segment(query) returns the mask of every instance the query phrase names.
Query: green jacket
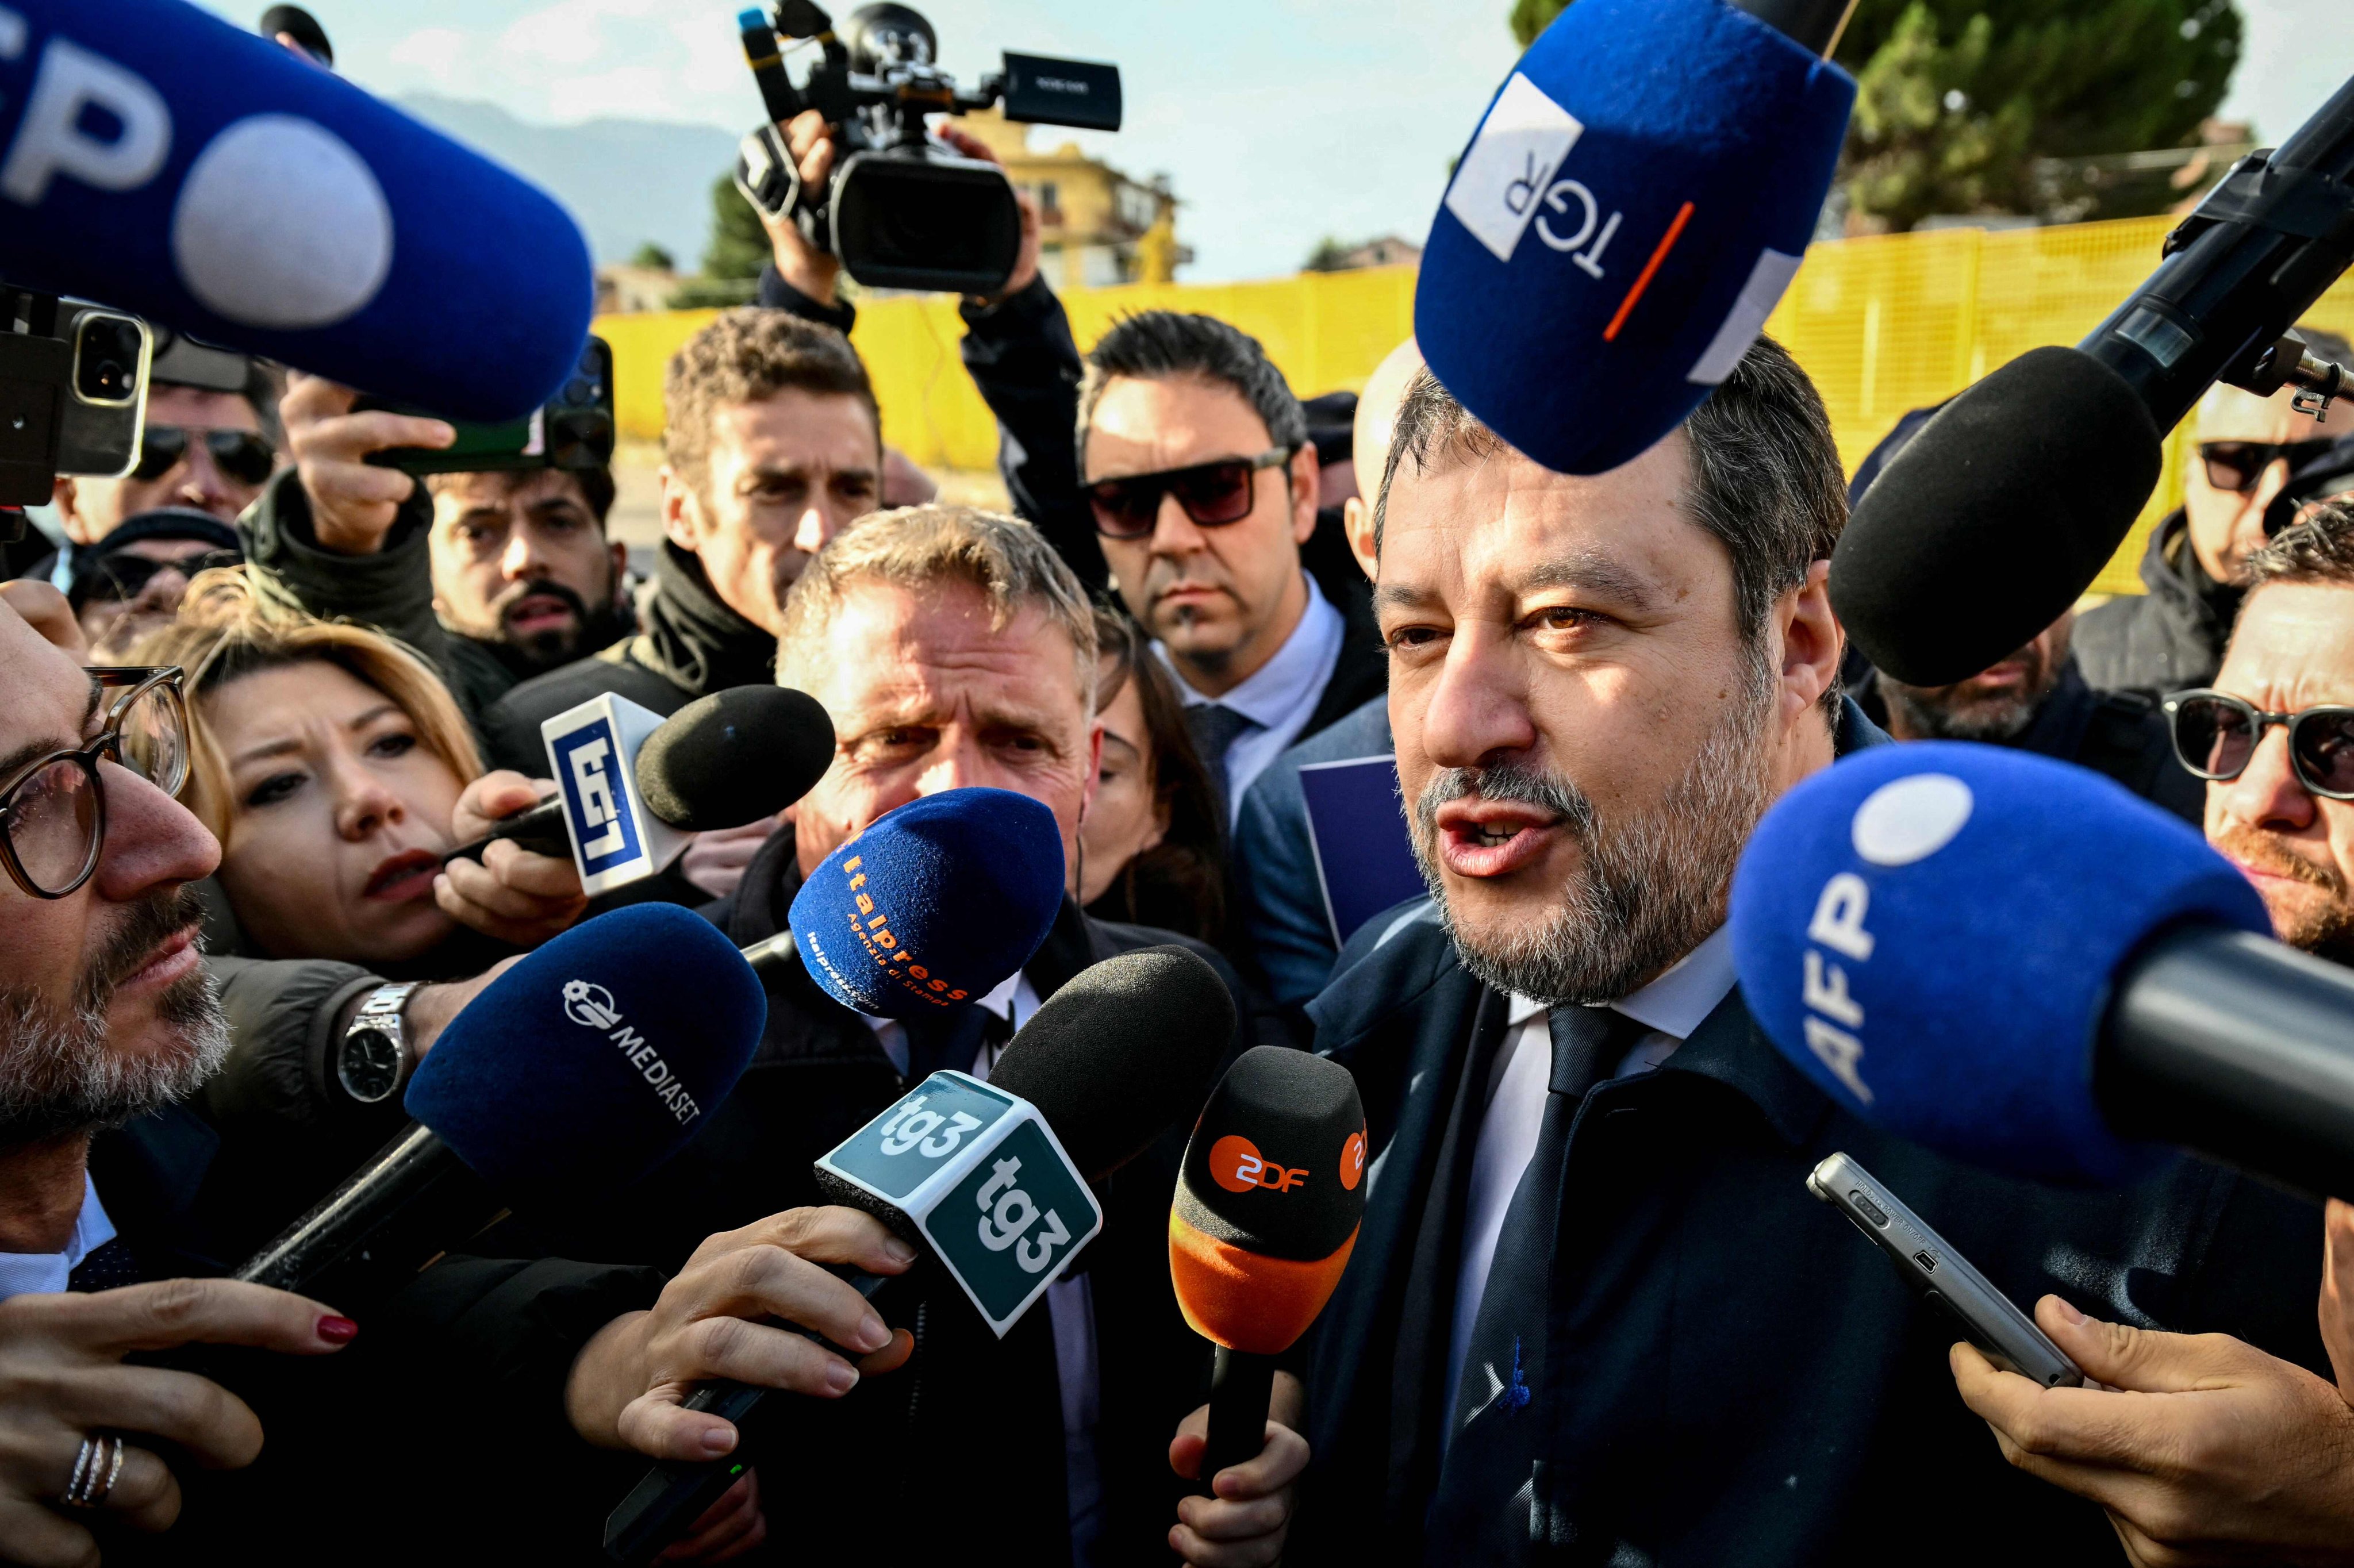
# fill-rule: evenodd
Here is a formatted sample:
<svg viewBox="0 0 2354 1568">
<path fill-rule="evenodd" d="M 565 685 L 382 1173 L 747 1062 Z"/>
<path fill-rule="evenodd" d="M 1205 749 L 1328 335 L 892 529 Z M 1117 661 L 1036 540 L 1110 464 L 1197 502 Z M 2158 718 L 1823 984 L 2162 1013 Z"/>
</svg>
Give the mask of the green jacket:
<svg viewBox="0 0 2354 1568">
<path fill-rule="evenodd" d="M 482 716 L 501 697 L 533 673 L 497 645 L 461 634 L 443 625 L 434 611 L 429 550 L 430 501 L 422 485 L 405 502 L 378 554 L 356 556 L 325 550 L 316 540 L 309 501 L 295 469 L 281 471 L 239 521 L 252 584 L 264 601 L 324 619 L 347 620 L 379 630 L 413 648 L 438 670 L 470 723 L 481 734 Z"/>
</svg>

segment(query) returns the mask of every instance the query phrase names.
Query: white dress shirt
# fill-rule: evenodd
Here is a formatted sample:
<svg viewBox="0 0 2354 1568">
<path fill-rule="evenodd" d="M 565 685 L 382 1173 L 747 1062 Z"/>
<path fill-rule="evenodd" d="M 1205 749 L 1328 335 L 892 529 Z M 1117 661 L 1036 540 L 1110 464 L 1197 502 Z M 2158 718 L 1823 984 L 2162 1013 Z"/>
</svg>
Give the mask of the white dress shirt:
<svg viewBox="0 0 2354 1568">
<path fill-rule="evenodd" d="M 1536 1147 L 1548 1096 L 1552 1059 L 1549 1010 L 1535 1000 L 1514 994 L 1507 1014 L 1508 1035 L 1490 1073 L 1469 1179 L 1447 1369 L 1447 1411 L 1452 1412 L 1475 1321 L 1510 1203 Z M 1727 928 L 1720 927 L 1676 965 L 1642 989 L 1606 1006 L 1649 1027 L 1604 1081 L 1650 1071 L 1665 1061 L 1733 990 L 1736 978 Z"/>
<path fill-rule="evenodd" d="M 1308 598 L 1300 621 L 1269 661 L 1232 690 L 1214 698 L 1197 692 L 1188 683 L 1158 640 L 1151 646 L 1173 679 L 1182 704 L 1188 707 L 1214 703 L 1252 722 L 1228 747 L 1225 760 L 1229 830 L 1234 827 L 1249 785 L 1299 736 L 1316 708 L 1338 664 L 1346 629 L 1341 613 L 1322 596 L 1312 576 L 1302 572 Z"/>
<path fill-rule="evenodd" d="M 116 1232 L 97 1194 L 92 1181 L 86 1171 L 84 1199 L 73 1231 L 63 1251 L 51 1254 L 0 1254 L 0 1301 L 19 1294 L 63 1292 L 68 1289 L 70 1273 L 87 1255 L 114 1238 Z"/>
<path fill-rule="evenodd" d="M 1101 1478 L 1096 1443 L 1099 1409 L 1099 1366 L 1088 1275 L 1058 1278 L 1046 1289 L 1045 1301 L 1054 1332 L 1066 1444 L 1066 1480 L 1074 1563 L 1090 1563 L 1101 1525 Z M 1019 1029 L 1043 1004 L 1026 972 L 1018 972 L 974 1002 Z M 903 1076 L 908 1069 L 909 1048 L 906 1028 L 899 1021 L 862 1014 Z M 994 1065 L 994 1055 L 984 1044 L 968 1071 L 985 1081 Z"/>
</svg>

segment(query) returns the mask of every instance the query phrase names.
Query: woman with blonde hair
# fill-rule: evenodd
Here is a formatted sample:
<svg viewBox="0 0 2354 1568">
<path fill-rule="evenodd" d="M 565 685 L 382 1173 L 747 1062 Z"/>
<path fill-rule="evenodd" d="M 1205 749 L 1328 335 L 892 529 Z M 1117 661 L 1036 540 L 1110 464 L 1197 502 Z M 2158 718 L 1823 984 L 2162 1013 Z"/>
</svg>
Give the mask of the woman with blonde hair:
<svg viewBox="0 0 2354 1568">
<path fill-rule="evenodd" d="M 191 586 L 175 621 L 139 644 L 141 663 L 182 666 L 189 711 L 190 771 L 183 799 L 223 846 L 216 880 L 239 927 L 240 950 L 255 958 L 336 959 L 397 976 L 470 973 L 503 951 L 477 938 L 525 947 L 569 923 L 582 903 L 568 863 L 496 844 L 482 864 L 441 862 L 451 847 L 480 834 L 488 820 L 532 803 L 536 791 L 517 774 L 484 776 L 473 738 L 451 694 L 422 658 L 378 631 L 279 609 L 256 598 L 240 567 L 203 572 Z M 512 885 L 519 870 L 532 888 Z"/>
</svg>

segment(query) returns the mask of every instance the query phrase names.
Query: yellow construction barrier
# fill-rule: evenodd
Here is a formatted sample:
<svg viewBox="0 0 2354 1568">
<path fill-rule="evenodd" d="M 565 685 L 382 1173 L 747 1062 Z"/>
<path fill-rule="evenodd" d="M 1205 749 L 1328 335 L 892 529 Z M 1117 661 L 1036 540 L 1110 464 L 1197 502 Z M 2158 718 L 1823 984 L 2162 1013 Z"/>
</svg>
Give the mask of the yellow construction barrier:
<svg viewBox="0 0 2354 1568">
<path fill-rule="evenodd" d="M 1825 397 L 1843 460 L 1850 470 L 1908 409 L 1938 402 L 2031 347 L 2080 340 L 2156 265 L 2169 217 L 2011 230 L 1948 229 L 1816 245 L 1767 328 L 1792 350 Z M 1085 348 L 1123 314 L 1161 306 L 1213 313 L 1256 335 L 1302 396 L 1360 386 L 1381 358 L 1411 330 L 1414 271 L 1401 267 L 1220 285 L 1138 285 L 1064 292 L 1076 341 Z M 962 324 L 949 298 L 896 297 L 863 302 L 854 339 L 873 375 L 887 440 L 927 467 L 986 470 L 996 461 L 995 428 L 958 360 Z M 662 431 L 662 371 L 671 353 L 713 313 L 680 312 L 601 317 L 596 326 L 615 349 L 618 417 L 624 435 L 652 440 Z M 2133 534 L 2094 588 L 2105 593 L 2139 591 L 2134 569 L 2147 528 L 2179 502 L 2189 428 L 2174 432 L 2159 488 Z M 2316 323 L 2354 334 L 2354 281 L 2340 281 L 2311 313 Z"/>
</svg>

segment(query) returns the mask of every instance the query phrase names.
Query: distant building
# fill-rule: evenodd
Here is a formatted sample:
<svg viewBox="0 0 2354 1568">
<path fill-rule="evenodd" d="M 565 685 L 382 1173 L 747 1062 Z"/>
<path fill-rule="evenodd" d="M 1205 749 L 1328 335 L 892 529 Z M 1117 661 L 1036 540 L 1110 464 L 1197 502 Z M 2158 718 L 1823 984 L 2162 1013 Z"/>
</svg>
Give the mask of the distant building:
<svg viewBox="0 0 2354 1568">
<path fill-rule="evenodd" d="M 998 153 L 1013 185 L 1038 198 L 1042 221 L 1042 270 L 1051 285 L 1063 288 L 1108 286 L 1140 281 L 1169 281 L 1176 267 L 1193 260 L 1193 250 L 1174 241 L 1174 219 L 1178 203 L 1164 175 L 1142 183 L 1083 153 L 1076 143 L 1066 143 L 1050 153 L 1030 147 L 1027 125 L 1006 122 L 998 111 L 963 115 L 957 123 Z"/>
<path fill-rule="evenodd" d="M 607 264 L 595 269 L 595 310 L 599 315 L 667 310 L 673 295 L 679 290 L 682 280 L 674 270 L 627 264 Z"/>
<path fill-rule="evenodd" d="M 1308 270 L 1319 271 L 1341 271 L 1381 267 L 1418 265 L 1422 248 L 1405 238 L 1391 234 L 1349 247 L 1329 239 L 1319 246 L 1308 262 Z"/>
</svg>

